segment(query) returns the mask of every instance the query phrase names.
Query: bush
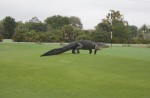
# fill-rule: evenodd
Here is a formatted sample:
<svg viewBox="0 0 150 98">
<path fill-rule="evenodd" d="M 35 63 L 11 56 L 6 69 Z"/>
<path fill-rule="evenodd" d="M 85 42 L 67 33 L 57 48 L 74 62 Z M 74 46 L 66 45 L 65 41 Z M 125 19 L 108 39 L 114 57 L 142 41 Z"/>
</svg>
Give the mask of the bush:
<svg viewBox="0 0 150 98">
<path fill-rule="evenodd" d="M 125 39 L 117 38 L 113 38 L 112 41 L 113 43 L 126 44 L 150 44 L 150 39 L 144 39 L 140 38 L 134 39 Z"/>
<path fill-rule="evenodd" d="M 146 48 L 150 48 L 150 44 L 146 44 Z"/>
<path fill-rule="evenodd" d="M 150 44 L 150 39 L 143 39 L 139 38 L 137 39 L 132 39 L 131 42 L 133 44 Z"/>
<path fill-rule="evenodd" d="M 21 33 L 15 33 L 17 34 L 13 35 L 12 40 L 15 42 L 24 42 L 25 40 L 25 34 Z"/>
<path fill-rule="evenodd" d="M 117 38 L 113 38 L 112 41 L 113 43 L 120 44 L 129 44 L 130 43 L 128 39 Z"/>
<path fill-rule="evenodd" d="M 4 41 L 3 40 L 3 36 L 1 34 L 0 36 L 0 42 Z"/>
</svg>

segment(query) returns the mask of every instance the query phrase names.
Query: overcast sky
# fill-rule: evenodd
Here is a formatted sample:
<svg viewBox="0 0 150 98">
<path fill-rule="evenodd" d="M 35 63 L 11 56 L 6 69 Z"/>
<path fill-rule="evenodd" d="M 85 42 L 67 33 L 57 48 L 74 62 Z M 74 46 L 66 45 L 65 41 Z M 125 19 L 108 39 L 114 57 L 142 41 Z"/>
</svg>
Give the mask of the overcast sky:
<svg viewBox="0 0 150 98">
<path fill-rule="evenodd" d="M 70 16 L 76 16 L 80 18 L 83 25 L 84 29 L 93 29 L 97 24 L 101 22 L 101 21 L 107 14 L 111 9 L 114 10 L 118 11 L 118 10 L 124 15 L 124 19 L 128 21 L 129 23 L 129 25 L 135 25 L 139 27 L 143 25 L 143 24 L 147 24 L 150 25 L 150 0 L 0 0 L 0 20 L 4 19 L 6 16 L 10 16 L 14 18 L 17 21 L 22 21 L 24 22 L 29 20 L 33 17 L 35 16 L 39 18 L 42 22 L 43 21 L 48 17 L 55 15 Z"/>
</svg>

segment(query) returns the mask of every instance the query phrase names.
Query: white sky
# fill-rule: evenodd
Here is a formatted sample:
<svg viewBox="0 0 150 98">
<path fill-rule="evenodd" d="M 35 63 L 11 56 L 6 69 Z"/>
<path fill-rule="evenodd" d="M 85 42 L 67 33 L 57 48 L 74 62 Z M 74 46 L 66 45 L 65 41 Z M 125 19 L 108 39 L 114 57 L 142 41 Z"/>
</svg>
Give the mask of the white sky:
<svg viewBox="0 0 150 98">
<path fill-rule="evenodd" d="M 135 25 L 139 27 L 143 25 L 143 24 L 147 24 L 150 25 L 150 0 L 0 0 L 0 20 L 4 19 L 6 16 L 10 16 L 14 18 L 17 21 L 29 21 L 32 17 L 36 16 L 37 17 L 42 21 L 43 21 L 48 17 L 55 15 L 70 16 L 76 16 L 80 18 L 83 25 L 84 29 L 93 29 L 97 24 L 101 22 L 101 21 L 107 14 L 111 9 L 114 10 L 118 11 L 119 10 L 124 16 L 125 20 L 127 20 L 128 21 L 130 25 Z"/>
</svg>

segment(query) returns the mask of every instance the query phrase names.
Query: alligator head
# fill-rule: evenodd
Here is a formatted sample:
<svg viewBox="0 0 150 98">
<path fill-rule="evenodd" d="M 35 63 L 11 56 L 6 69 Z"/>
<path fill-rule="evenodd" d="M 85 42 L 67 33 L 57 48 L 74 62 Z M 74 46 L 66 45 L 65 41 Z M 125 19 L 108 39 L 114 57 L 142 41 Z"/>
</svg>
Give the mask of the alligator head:
<svg viewBox="0 0 150 98">
<path fill-rule="evenodd" d="M 96 47 L 94 47 L 98 50 L 101 50 L 103 48 L 108 48 L 110 46 L 105 44 L 106 43 L 100 42 L 96 42 Z"/>
</svg>

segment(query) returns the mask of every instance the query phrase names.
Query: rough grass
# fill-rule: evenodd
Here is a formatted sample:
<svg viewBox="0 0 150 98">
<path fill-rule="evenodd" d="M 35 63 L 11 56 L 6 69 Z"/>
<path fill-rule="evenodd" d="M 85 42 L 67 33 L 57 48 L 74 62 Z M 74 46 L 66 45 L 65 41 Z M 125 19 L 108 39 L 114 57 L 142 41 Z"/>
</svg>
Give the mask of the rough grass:
<svg viewBox="0 0 150 98">
<path fill-rule="evenodd" d="M 102 51 L 98 51 L 98 55 L 89 55 L 87 51 L 81 51 L 81 54 L 71 54 L 70 51 L 61 55 L 45 57 L 40 57 L 40 55 L 52 48 L 58 47 L 58 45 L 53 45 L 49 44 L 41 45 L 30 43 L 0 43 L 0 98 L 150 98 L 150 49 L 146 48 L 124 47 L 119 46 L 111 48 L 103 49 Z"/>
</svg>

